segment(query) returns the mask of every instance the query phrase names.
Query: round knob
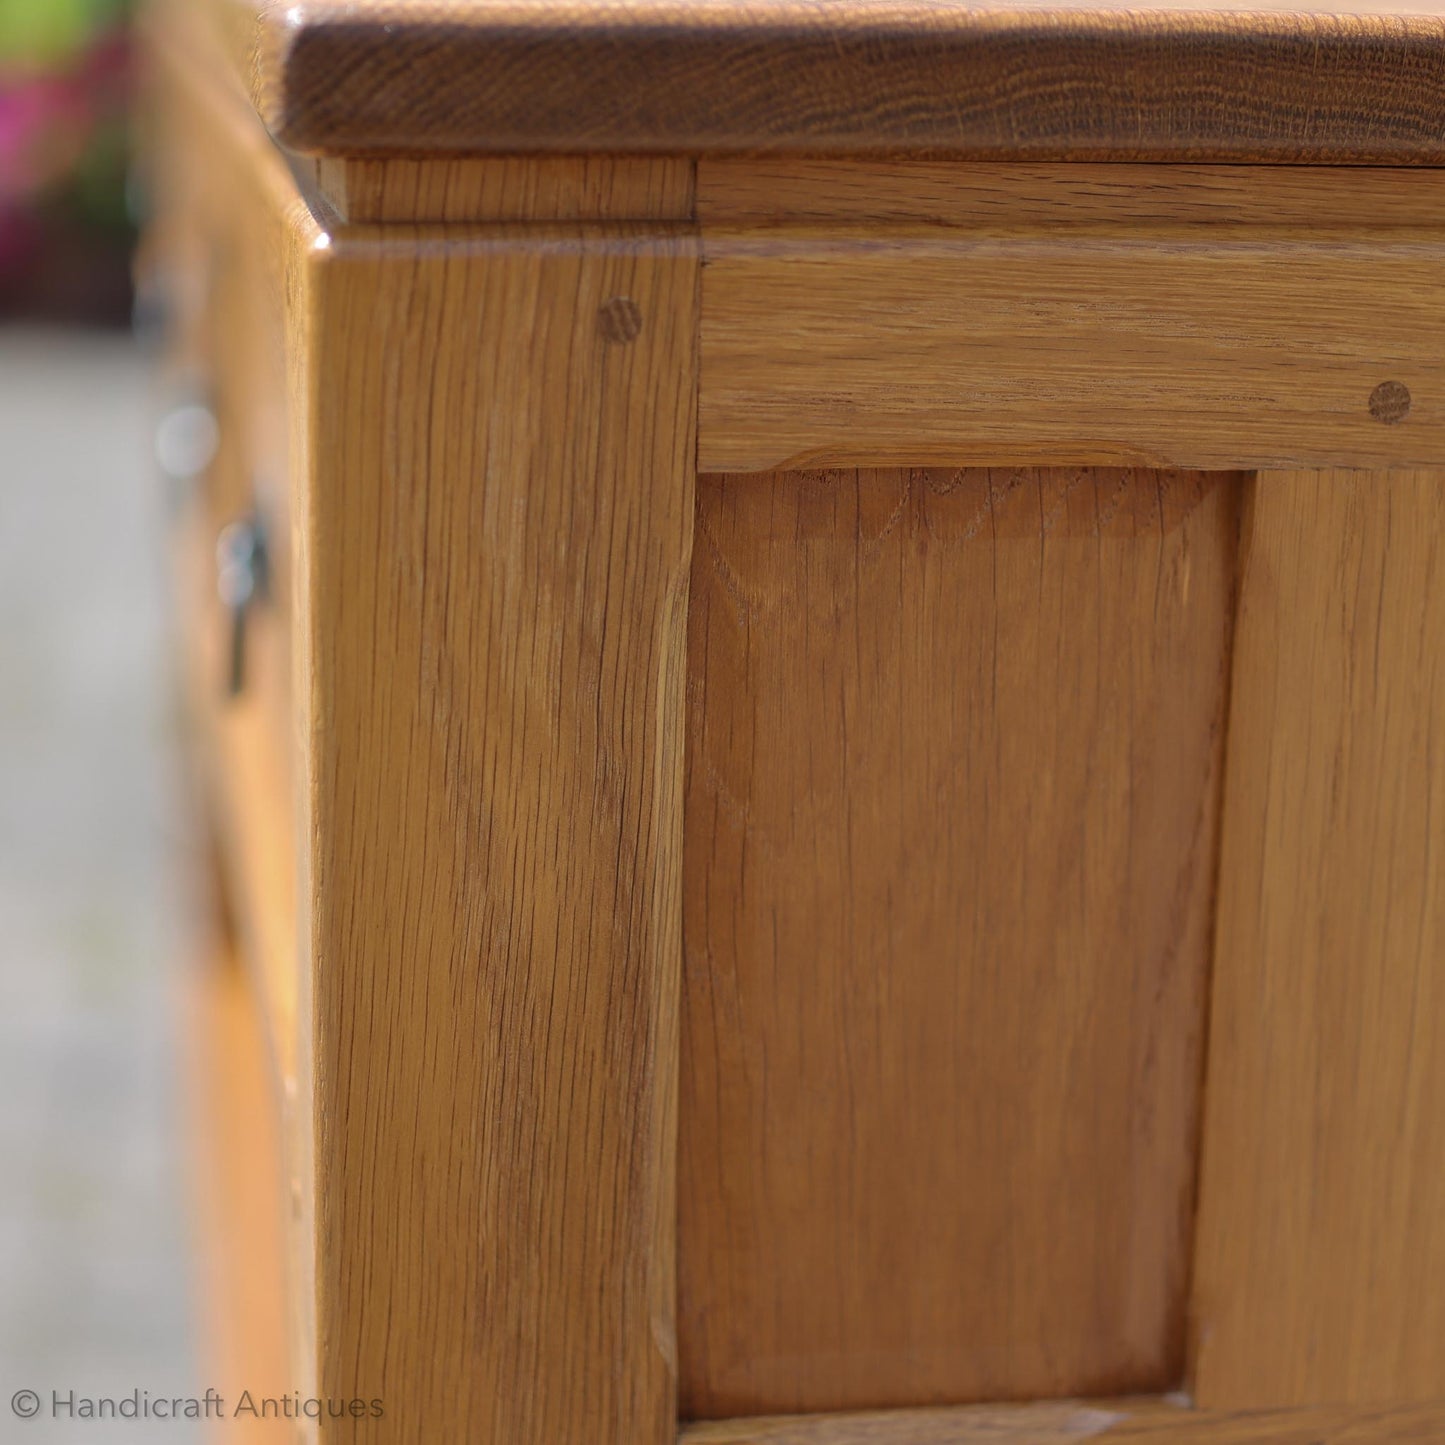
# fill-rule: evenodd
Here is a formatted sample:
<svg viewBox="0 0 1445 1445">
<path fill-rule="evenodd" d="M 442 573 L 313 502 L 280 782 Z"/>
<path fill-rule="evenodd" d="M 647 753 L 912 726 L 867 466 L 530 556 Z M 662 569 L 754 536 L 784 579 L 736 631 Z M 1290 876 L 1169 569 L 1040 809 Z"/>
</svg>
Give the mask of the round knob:
<svg viewBox="0 0 1445 1445">
<path fill-rule="evenodd" d="M 219 427 L 214 411 L 203 398 L 192 396 L 177 403 L 162 416 L 155 430 L 154 446 L 157 463 L 165 476 L 175 482 L 188 483 L 199 479 L 212 464 L 219 446 Z"/>
</svg>

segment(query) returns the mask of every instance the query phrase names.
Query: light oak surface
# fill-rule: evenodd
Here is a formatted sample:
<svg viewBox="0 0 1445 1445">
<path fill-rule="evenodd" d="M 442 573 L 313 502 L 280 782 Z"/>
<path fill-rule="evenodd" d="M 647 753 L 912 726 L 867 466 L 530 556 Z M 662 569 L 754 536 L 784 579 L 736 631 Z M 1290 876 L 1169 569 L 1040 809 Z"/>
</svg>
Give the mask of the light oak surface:
<svg viewBox="0 0 1445 1445">
<path fill-rule="evenodd" d="M 1270 1412 L 1195 1411 L 1164 1401 L 1101 1400 L 996 1406 L 729 1421 L 692 1425 L 683 1430 L 678 1445 L 1080 1445 L 1086 1441 L 1102 1445 L 1296 1445 L 1433 1445 L 1445 1435 L 1445 1404 L 1368 1408 L 1334 1406 Z"/>
<path fill-rule="evenodd" d="M 681 950 L 682 724 L 698 257 L 685 233 L 563 231 L 501 235 L 447 248 L 337 240 L 315 263 L 306 519 L 310 676 L 308 748 L 316 1113 L 319 1376 L 323 1394 L 386 1393 L 389 1419 L 348 1428 L 347 1441 L 662 1445 L 675 1431 L 674 1147 L 677 992 Z"/>
<path fill-rule="evenodd" d="M 1353 473 L 1261 474 L 1252 492 L 1234 673 L 1196 1284 L 1194 1389 L 1203 1405 L 1304 1404 L 1322 1400 L 1404 1401 L 1437 1397 L 1445 1374 L 1445 840 L 1445 780 L 1439 733 L 1445 718 L 1445 475 L 1425 471 L 1384 477 Z"/>
<path fill-rule="evenodd" d="M 680 1184 L 680 1355 L 684 1418 L 1170 1388 L 1181 1379 L 1219 777 L 1241 477 L 1017 469 L 701 477 L 691 599 Z"/>
<path fill-rule="evenodd" d="M 1106 1438 L 1172 1445 L 1365 1445 L 1445 1439 L 1445 1088 L 1439 971 L 1445 797 L 1431 740 L 1445 711 L 1442 477 L 1413 469 L 1445 455 L 1440 281 L 1445 193 L 1432 169 L 1103 164 L 1108 157 L 1441 160 L 1442 14 L 776 3 L 257 5 L 155 8 L 146 43 L 172 78 L 160 188 L 177 197 L 151 235 L 177 277 L 178 365 L 212 367 L 224 447 L 186 522 L 191 596 L 204 597 L 213 531 L 260 488 L 276 500 L 282 597 L 256 635 L 256 692 L 228 711 L 215 700 L 219 620 L 209 601 L 187 617 L 191 675 L 211 743 L 211 807 L 273 1054 L 265 1084 L 279 1096 L 285 1243 L 293 1390 L 385 1399 L 385 1417 L 307 1429 L 319 1445 L 853 1445 Z M 229 42 L 276 132 L 317 156 L 279 152 L 221 66 Z M 1109 1397 L 1189 1386 L 1206 1409 Z"/>
<path fill-rule="evenodd" d="M 192 521 L 176 562 L 185 608 L 185 670 L 197 755 L 211 817 L 235 897 L 235 914 L 241 957 L 257 981 L 267 1041 L 277 1079 L 294 1079 L 298 1052 L 297 1005 L 298 1001 L 296 855 L 288 754 L 278 748 L 267 706 L 270 699 L 255 684 L 276 682 L 275 630 L 250 638 L 251 694 L 234 700 L 223 697 L 228 639 L 226 621 L 214 599 L 214 530 L 207 512 Z"/>
<path fill-rule="evenodd" d="M 1174 226 L 1217 225 L 1359 231 L 1365 222 L 1370 232 L 1445 225 L 1445 174 L 1434 169 L 1203 164 L 1015 164 L 857 159 L 751 157 L 704 157 L 697 162 L 696 209 L 703 227 L 799 223 L 887 226 L 903 223 L 972 227 L 1107 227 L 1116 234 Z M 504 162 L 475 160 L 451 164 L 487 168 Z M 382 170 L 402 162 L 376 162 Z"/>
<path fill-rule="evenodd" d="M 1187 1411 L 1154 1399 L 1099 1400 L 1095 1401 L 1066 1400 L 1010 1405 L 990 1405 L 771 1417 L 702 1422 L 683 1427 L 677 1445 L 977 1445 L 981 1442 L 1000 1442 L 1004 1445 L 1074 1445 L 1103 1436 L 1132 1419 L 1157 1420 L 1170 1424 L 1189 1418 Z"/>
<path fill-rule="evenodd" d="M 321 194 L 340 220 L 352 223 L 396 221 L 437 222 L 519 222 L 689 220 L 695 211 L 695 165 L 690 159 L 598 156 L 554 157 L 511 156 L 486 158 L 324 158 L 317 162 L 316 177 Z"/>
<path fill-rule="evenodd" d="M 220 1445 L 295 1445 L 294 1423 L 238 1410 L 246 1390 L 254 1401 L 282 1397 L 291 1387 L 288 1296 L 284 1226 L 285 1198 L 279 1090 L 264 1023 L 233 941 L 219 932 L 209 954 L 197 960 L 188 984 L 185 1016 L 187 1103 L 199 1243 L 198 1298 L 206 1360 L 204 1380 L 224 1401 L 225 1419 L 213 1420 L 206 1437 Z"/>
<path fill-rule="evenodd" d="M 1436 231 L 1098 224 L 943 227 L 918 223 L 873 227 L 860 215 L 848 226 L 706 227 L 698 466 L 705 470 L 758 470 L 788 465 L 1098 463 L 1235 469 L 1303 464 L 1387 467 L 1427 462 L 1445 451 L 1445 365 L 1437 342 L 1445 305 L 1438 282 L 1445 246 Z M 1377 388 L 1390 382 L 1408 390 L 1408 414 L 1383 421 L 1371 408 Z"/>
<path fill-rule="evenodd" d="M 300 781 L 305 775 L 301 709 L 311 671 L 302 620 L 306 600 L 303 513 L 292 488 L 304 472 L 308 390 L 302 364 L 309 307 L 306 270 L 324 235 L 300 195 L 288 165 L 264 136 L 193 12 L 166 7 L 145 12 L 143 28 L 149 72 L 150 180 L 165 203 L 152 226 L 143 265 L 155 266 L 175 339 L 168 369 L 209 396 L 218 417 L 220 446 L 214 465 L 175 498 L 187 686 L 208 789 L 207 806 L 226 878 L 239 948 L 254 978 L 271 1048 L 271 1083 L 280 1099 L 281 1176 L 286 1202 L 283 1247 L 290 1390 L 307 1399 L 317 1395 L 311 969 L 304 933 L 311 902 Z M 271 599 L 247 620 L 245 685 L 239 697 L 225 696 L 229 623 L 217 600 L 215 550 L 217 531 L 260 503 L 269 512 Z M 317 1440 L 312 1421 L 292 1425 L 289 1445 Z"/>
</svg>

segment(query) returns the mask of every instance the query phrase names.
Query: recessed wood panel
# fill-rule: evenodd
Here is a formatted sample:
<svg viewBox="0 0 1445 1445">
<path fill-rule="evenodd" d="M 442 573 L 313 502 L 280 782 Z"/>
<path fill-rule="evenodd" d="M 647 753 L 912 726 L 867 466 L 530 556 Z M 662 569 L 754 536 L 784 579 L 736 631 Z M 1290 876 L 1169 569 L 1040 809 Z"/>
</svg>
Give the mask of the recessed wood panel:
<svg viewBox="0 0 1445 1445">
<path fill-rule="evenodd" d="M 1168 1389 L 1180 1382 L 1199 1103 L 1201 1048 L 1241 478 L 1233 474 L 1031 469 L 854 471 L 701 477 L 691 586 L 680 1137 L 679 1356 L 684 1418 Z"/>
</svg>

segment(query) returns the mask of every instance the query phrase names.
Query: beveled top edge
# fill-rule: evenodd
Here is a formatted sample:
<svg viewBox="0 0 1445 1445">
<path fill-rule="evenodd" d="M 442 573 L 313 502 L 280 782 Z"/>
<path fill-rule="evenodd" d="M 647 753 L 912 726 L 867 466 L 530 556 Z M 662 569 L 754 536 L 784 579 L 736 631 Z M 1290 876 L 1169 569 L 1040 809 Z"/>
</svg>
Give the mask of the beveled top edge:
<svg viewBox="0 0 1445 1445">
<path fill-rule="evenodd" d="M 997 159 L 1202 160 L 1402 164 L 1445 164 L 1445 8 L 1331 3 L 1302 8 L 1266 3 L 1057 6 L 1030 0 L 971 5 L 949 0 L 387 0 L 307 0 L 294 4 L 226 0 L 249 17 L 248 75 L 253 100 L 276 139 L 296 150 L 321 154 L 536 153 L 923 155 Z"/>
</svg>

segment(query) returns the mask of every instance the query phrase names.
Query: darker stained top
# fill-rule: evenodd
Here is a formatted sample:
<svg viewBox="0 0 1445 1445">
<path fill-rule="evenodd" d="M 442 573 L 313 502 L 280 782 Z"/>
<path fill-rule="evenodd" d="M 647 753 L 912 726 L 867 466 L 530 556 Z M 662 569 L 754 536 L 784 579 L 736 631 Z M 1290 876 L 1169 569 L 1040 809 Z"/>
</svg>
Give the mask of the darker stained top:
<svg viewBox="0 0 1445 1445">
<path fill-rule="evenodd" d="M 955 3 L 951 0 L 354 0 L 303 0 L 293 4 L 230 0 L 250 14 L 252 95 L 274 136 L 297 150 L 329 154 L 446 152 L 874 154 L 1010 159 L 1101 159 L 1445 163 L 1445 13 L 1424 8 L 1206 9 L 1177 3 L 1144 8 Z"/>
</svg>

